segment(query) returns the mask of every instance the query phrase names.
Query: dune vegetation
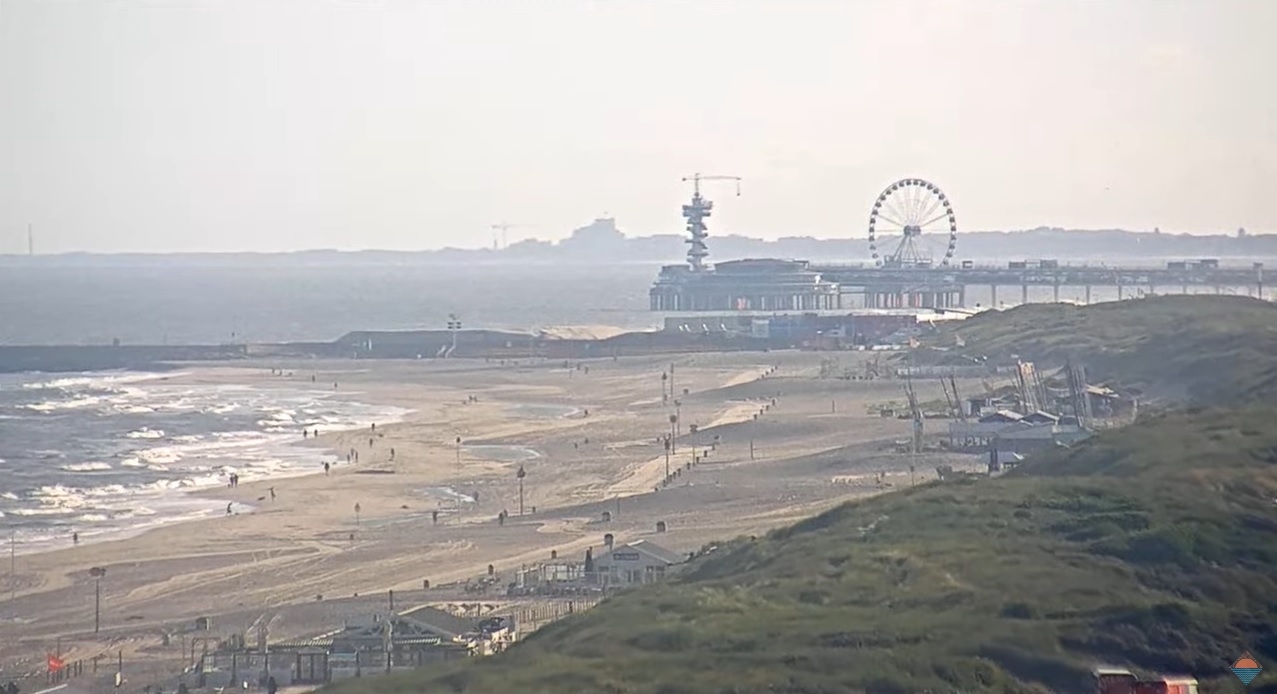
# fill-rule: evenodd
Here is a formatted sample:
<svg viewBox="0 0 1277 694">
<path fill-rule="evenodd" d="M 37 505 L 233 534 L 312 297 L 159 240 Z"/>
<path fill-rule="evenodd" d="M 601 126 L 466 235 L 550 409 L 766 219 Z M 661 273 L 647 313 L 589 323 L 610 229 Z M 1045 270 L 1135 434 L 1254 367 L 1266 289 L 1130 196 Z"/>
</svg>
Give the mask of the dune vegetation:
<svg viewBox="0 0 1277 694">
<path fill-rule="evenodd" d="M 962 334 L 968 354 L 1019 355 L 1045 362 L 1079 361 L 1104 377 L 1183 398 L 1185 403 L 1069 448 L 1038 455 L 1006 475 L 927 484 L 845 505 L 757 539 L 736 539 L 693 561 L 682 575 L 667 584 L 619 594 L 594 609 L 550 625 L 500 656 L 332 686 L 334 692 L 595 693 L 671 694 L 1005 692 L 1087 692 L 1090 669 L 1099 664 L 1124 665 L 1143 672 L 1193 673 L 1207 692 L 1240 691 L 1228 665 L 1245 650 L 1270 667 L 1250 687 L 1250 692 L 1277 692 L 1277 388 L 1277 308 L 1254 300 L 1211 297 L 1170 297 L 1092 306 L 1033 306 L 979 316 L 945 331 Z"/>
</svg>

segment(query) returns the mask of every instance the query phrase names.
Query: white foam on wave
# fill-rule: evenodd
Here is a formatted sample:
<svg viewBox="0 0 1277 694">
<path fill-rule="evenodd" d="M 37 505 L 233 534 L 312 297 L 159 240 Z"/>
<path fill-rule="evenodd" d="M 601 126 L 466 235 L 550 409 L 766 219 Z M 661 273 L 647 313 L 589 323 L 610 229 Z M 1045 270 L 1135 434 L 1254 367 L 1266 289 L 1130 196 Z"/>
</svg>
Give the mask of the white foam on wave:
<svg viewBox="0 0 1277 694">
<path fill-rule="evenodd" d="M 58 400 L 27 404 L 22 406 L 23 408 L 34 411 L 47 413 L 68 410 L 79 409 L 97 406 L 103 402 L 103 398 L 90 396 L 77 398 L 70 400 Z"/>
<path fill-rule="evenodd" d="M 108 471 L 113 469 L 110 464 L 102 462 L 87 462 L 83 463 L 77 463 L 60 466 L 61 470 L 69 472 L 95 472 Z"/>
<path fill-rule="evenodd" d="M 28 390 L 39 390 L 52 389 L 69 390 L 91 388 L 105 388 L 187 375 L 188 372 L 172 373 L 147 373 L 126 372 L 122 373 L 89 373 L 81 376 L 57 378 L 47 381 L 23 383 L 22 388 Z"/>
<path fill-rule="evenodd" d="M 123 385 L 165 378 L 174 374 L 146 375 L 71 378 L 23 386 L 35 390 L 46 388 L 65 390 L 63 401 L 37 395 L 46 401 L 27 408 L 38 412 L 97 407 L 97 415 L 131 414 L 145 419 L 148 414 L 159 413 L 169 422 L 173 413 L 230 414 L 258 421 L 256 429 L 176 435 L 172 432 L 144 426 L 119 436 L 133 443 L 115 454 L 114 465 L 91 460 L 54 467 L 78 475 L 21 495 L 7 492 L 0 499 L 21 504 L 17 509 L 6 503 L 4 513 L 28 518 L 27 525 L 19 525 L 19 534 L 25 537 L 24 553 L 69 544 L 71 528 L 80 533 L 81 540 L 129 535 L 172 522 L 223 515 L 226 503 L 194 496 L 190 492 L 226 484 L 230 474 L 237 473 L 244 482 L 319 473 L 332 452 L 300 445 L 299 428 L 319 425 L 328 430 L 354 429 L 400 421 L 412 410 L 344 400 L 354 394 L 312 390 L 261 389 L 250 386 L 191 386 L 172 384 Z M 126 475 L 109 477 L 125 484 L 83 485 L 91 473 L 111 470 Z M 67 458 L 60 450 L 35 451 L 33 456 L 50 460 Z M 76 392 L 76 388 L 106 390 L 106 394 Z M 456 494 L 456 501 L 470 500 L 465 495 Z M 139 474 L 154 479 L 136 479 Z"/>
</svg>

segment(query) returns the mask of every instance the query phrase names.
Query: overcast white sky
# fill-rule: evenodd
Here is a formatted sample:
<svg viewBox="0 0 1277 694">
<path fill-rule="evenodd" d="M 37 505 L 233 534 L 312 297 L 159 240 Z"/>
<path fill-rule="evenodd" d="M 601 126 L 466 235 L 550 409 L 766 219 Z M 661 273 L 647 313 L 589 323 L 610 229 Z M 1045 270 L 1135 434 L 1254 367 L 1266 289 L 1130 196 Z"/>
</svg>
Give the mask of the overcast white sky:
<svg viewBox="0 0 1277 694">
<path fill-rule="evenodd" d="M 307 248 L 422 248 L 490 245 L 492 222 L 531 224 L 510 234 L 557 238 L 607 212 L 631 235 L 681 231 L 679 207 L 690 191 L 679 179 L 696 171 L 744 176 L 743 196 L 719 186 L 711 233 L 864 237 L 869 206 L 883 186 L 904 175 L 930 178 L 952 196 L 961 229 L 1052 227 L 1277 232 L 1277 39 L 1277 2 L 1270 0 L 738 0 L 594 2 L 559 0 L 143 2 L 0 0 L 0 252 L 24 252 L 28 220 L 43 251 L 289 250 Z"/>
</svg>

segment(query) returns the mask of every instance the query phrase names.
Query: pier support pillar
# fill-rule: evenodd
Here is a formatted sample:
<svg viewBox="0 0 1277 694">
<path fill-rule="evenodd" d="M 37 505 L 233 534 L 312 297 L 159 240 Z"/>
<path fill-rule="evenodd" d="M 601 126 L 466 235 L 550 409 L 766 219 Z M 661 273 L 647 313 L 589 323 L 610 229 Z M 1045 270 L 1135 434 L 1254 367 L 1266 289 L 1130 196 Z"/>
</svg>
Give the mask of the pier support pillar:
<svg viewBox="0 0 1277 694">
<path fill-rule="evenodd" d="M 998 306 L 998 301 L 997 290 L 998 288 L 996 284 L 991 285 L 991 306 L 995 308 Z"/>
<path fill-rule="evenodd" d="M 1088 306 L 1091 302 L 1091 285 L 1087 284 L 1089 285 L 1085 285 L 1085 302 Z"/>
<path fill-rule="evenodd" d="M 1022 284 L 1022 297 L 1021 304 L 1028 304 L 1028 284 Z"/>
<path fill-rule="evenodd" d="M 1060 303 L 1060 286 L 1057 280 L 1053 287 L 1053 299 L 1054 303 Z"/>
</svg>

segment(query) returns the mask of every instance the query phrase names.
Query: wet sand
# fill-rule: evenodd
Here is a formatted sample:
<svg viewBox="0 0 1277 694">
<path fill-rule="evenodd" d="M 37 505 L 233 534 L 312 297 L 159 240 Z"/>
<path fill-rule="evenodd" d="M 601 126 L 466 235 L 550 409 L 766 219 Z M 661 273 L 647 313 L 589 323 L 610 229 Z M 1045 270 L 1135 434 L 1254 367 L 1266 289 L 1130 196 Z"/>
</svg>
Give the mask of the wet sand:
<svg viewBox="0 0 1277 694">
<path fill-rule="evenodd" d="M 820 378 L 821 353 L 773 352 L 572 361 L 522 361 L 516 365 L 478 360 L 274 362 L 191 368 L 179 380 L 200 383 L 309 384 L 311 376 L 361 400 L 413 409 L 403 422 L 357 431 L 327 432 L 299 444 L 331 449 L 332 472 L 200 491 L 212 504 L 241 503 L 254 511 L 163 527 L 138 536 L 16 558 L 16 599 L 11 601 L 8 562 L 0 562 L 0 665 L 38 667 L 57 642 L 67 660 L 123 651 L 125 659 L 180 658 L 178 638 L 198 616 L 212 616 L 218 636 L 255 616 L 272 615 L 271 639 L 310 635 L 320 618 L 305 611 L 339 598 L 415 589 L 478 577 L 491 565 L 504 574 L 551 557 L 578 557 L 610 531 L 620 541 L 646 537 L 683 553 L 717 540 L 764 532 L 852 498 L 879 492 L 878 471 L 890 486 L 910 484 L 909 464 L 916 461 L 918 482 L 933 476 L 936 464 L 981 467 L 979 457 L 929 454 L 915 460 L 896 452 L 892 442 L 909 437 L 909 422 L 869 411 L 874 403 L 903 402 L 900 382 Z M 668 464 L 682 473 L 665 489 L 666 457 L 660 439 L 677 410 L 682 434 Z M 661 402 L 661 373 L 673 362 L 680 406 Z M 101 633 L 93 635 L 94 587 L 89 568 L 106 568 L 101 584 Z M 921 400 L 942 399 L 939 383 L 915 383 Z M 524 515 L 520 516 L 516 469 L 524 466 Z M 843 367 L 853 367 L 867 355 L 846 352 L 837 356 Z M 268 376 L 273 367 L 292 372 L 291 379 Z M 360 454 L 357 465 L 345 462 L 351 448 Z M 656 536 L 655 522 L 665 521 L 669 532 Z M 503 527 L 496 522 L 503 509 L 510 515 Z M 930 425 L 934 434 L 946 429 L 942 421 Z M 693 469 L 685 465 L 708 451 Z M 968 393 L 981 386 L 958 383 Z"/>
</svg>

